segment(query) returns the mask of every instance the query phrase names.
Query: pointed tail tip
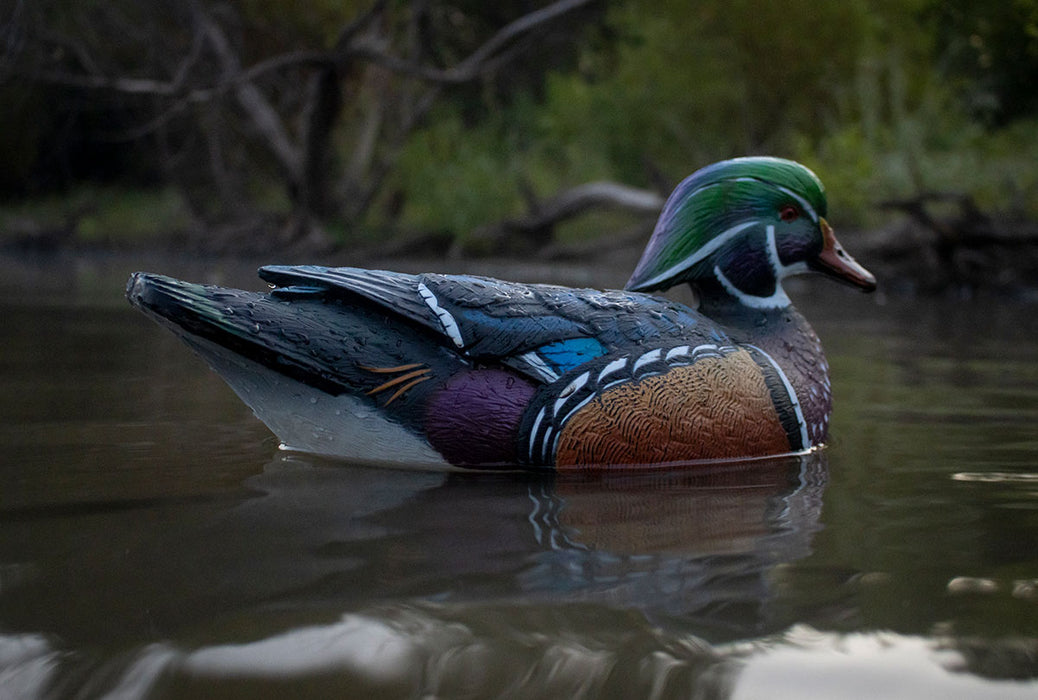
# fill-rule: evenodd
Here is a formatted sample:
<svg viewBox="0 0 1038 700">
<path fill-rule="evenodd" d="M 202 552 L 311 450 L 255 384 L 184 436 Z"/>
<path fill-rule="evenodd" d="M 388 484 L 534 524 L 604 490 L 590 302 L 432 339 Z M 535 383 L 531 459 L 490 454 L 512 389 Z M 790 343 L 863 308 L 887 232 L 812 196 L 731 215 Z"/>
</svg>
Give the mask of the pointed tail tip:
<svg viewBox="0 0 1038 700">
<path fill-rule="evenodd" d="M 127 282 L 125 293 L 127 299 L 132 306 L 139 308 L 142 303 L 145 290 L 147 285 L 146 280 L 149 274 L 142 272 L 133 272 L 130 276 Z"/>
<path fill-rule="evenodd" d="M 184 306 L 190 295 L 186 294 L 194 285 L 169 277 L 157 274 L 144 272 L 134 272 L 128 279 L 125 292 L 127 300 L 133 307 L 145 312 L 156 313 L 166 316 L 170 316 L 170 310 L 176 307 Z"/>
<path fill-rule="evenodd" d="M 138 271 L 131 274 L 127 282 L 125 293 L 127 299 L 132 306 L 139 309 L 143 309 L 150 305 L 148 300 L 154 295 L 156 287 L 164 280 L 172 281 L 171 279 L 156 274 Z"/>
</svg>

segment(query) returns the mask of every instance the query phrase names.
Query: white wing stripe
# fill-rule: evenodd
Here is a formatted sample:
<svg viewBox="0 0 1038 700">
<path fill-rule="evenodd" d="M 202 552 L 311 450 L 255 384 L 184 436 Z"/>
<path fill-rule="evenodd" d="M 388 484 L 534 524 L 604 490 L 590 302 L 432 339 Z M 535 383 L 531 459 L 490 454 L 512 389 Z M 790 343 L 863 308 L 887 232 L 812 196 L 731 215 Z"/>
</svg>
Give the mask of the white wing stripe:
<svg viewBox="0 0 1038 700">
<path fill-rule="evenodd" d="M 553 417 L 557 417 L 561 409 L 577 391 L 585 385 L 589 378 L 590 372 L 584 372 L 564 388 L 559 394 L 559 398 L 555 401 L 552 413 Z"/>
<path fill-rule="evenodd" d="M 665 361 L 672 361 L 675 357 L 688 355 L 690 351 L 690 346 L 684 345 L 670 349 L 665 356 Z"/>
<path fill-rule="evenodd" d="M 656 361 L 660 359 L 662 353 L 661 349 L 658 348 L 648 352 L 640 356 L 635 362 L 632 369 L 632 374 L 636 373 L 642 366 Z"/>
<path fill-rule="evenodd" d="M 541 377 L 547 381 L 552 382 L 556 381 L 559 377 L 558 373 L 554 371 L 536 351 L 530 351 L 517 357 L 525 362 Z"/>
<path fill-rule="evenodd" d="M 610 362 L 602 369 L 597 379 L 598 382 L 602 382 L 603 378 L 625 367 L 628 361 L 627 357 L 623 357 Z"/>
<path fill-rule="evenodd" d="M 429 307 L 438 317 L 445 333 L 459 349 L 463 349 L 465 344 L 456 321 L 452 315 L 445 309 L 439 306 L 437 298 L 428 288 L 424 283 L 418 282 L 418 292 Z"/>
</svg>

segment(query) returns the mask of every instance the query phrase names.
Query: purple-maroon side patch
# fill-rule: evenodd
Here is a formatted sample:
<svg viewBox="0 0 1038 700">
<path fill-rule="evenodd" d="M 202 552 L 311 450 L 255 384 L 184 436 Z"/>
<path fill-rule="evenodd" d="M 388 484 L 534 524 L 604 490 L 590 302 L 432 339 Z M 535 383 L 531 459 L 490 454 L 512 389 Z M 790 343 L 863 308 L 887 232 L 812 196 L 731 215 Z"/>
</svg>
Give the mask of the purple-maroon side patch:
<svg viewBox="0 0 1038 700">
<path fill-rule="evenodd" d="M 429 441 L 450 463 L 458 465 L 510 465 L 515 463 L 517 432 L 525 409 L 535 393 L 535 385 L 517 376 L 500 369 L 482 369 L 462 372 L 452 376 L 427 404 L 425 420 L 426 430 Z"/>
</svg>

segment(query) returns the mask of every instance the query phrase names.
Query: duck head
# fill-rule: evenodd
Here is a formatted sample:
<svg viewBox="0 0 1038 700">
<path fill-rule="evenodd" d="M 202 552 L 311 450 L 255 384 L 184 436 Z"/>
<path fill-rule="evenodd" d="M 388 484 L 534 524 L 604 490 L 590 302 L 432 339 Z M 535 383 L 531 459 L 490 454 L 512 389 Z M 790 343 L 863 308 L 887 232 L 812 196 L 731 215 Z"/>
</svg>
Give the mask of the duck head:
<svg viewBox="0 0 1038 700">
<path fill-rule="evenodd" d="M 749 157 L 723 161 L 701 169 L 683 181 L 669 197 L 647 247 L 625 288 L 636 291 L 663 290 L 686 281 L 702 291 L 729 296 L 751 308 L 783 308 L 790 303 L 780 284 L 786 276 L 815 270 L 865 291 L 875 290 L 876 278 L 844 251 L 826 220 L 827 206 L 823 184 L 812 171 L 793 161 L 767 157 Z"/>
</svg>

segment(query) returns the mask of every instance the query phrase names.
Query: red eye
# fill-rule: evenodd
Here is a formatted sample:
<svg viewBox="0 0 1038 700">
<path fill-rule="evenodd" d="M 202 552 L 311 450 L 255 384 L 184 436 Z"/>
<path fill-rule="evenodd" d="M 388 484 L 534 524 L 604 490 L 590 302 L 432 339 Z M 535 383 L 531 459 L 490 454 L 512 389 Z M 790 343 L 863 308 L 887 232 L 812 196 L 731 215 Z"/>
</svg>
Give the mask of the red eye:
<svg viewBox="0 0 1038 700">
<path fill-rule="evenodd" d="M 779 215 L 782 221 L 787 222 L 795 221 L 800 215 L 800 211 L 795 206 L 787 205 L 780 210 Z"/>
</svg>

